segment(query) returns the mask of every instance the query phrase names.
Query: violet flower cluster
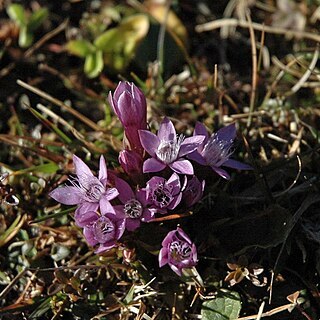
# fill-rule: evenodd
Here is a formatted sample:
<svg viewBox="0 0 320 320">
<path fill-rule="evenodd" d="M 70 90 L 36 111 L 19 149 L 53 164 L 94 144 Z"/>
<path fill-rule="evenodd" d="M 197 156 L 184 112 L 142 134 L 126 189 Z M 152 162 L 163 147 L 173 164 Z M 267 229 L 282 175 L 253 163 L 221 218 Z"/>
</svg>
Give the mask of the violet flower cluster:
<svg viewBox="0 0 320 320">
<path fill-rule="evenodd" d="M 186 137 L 183 133 L 177 134 L 174 124 L 166 116 L 162 121 L 156 134 L 150 131 L 147 124 L 147 102 L 141 90 L 131 83 L 125 82 L 120 82 L 113 95 L 109 94 L 108 100 L 114 112 L 118 117 L 124 129 L 123 149 L 119 154 L 119 164 L 122 171 L 118 169 L 119 174 L 109 175 L 105 159 L 101 155 L 98 176 L 94 175 L 87 165 L 78 157 L 74 154 L 73 161 L 76 176 L 70 178 L 67 185 L 55 189 L 49 194 L 54 200 L 66 205 L 77 205 L 74 216 L 75 224 L 82 229 L 84 237 L 89 245 L 94 247 L 96 253 L 102 253 L 119 245 L 124 235 L 138 229 L 142 223 L 147 223 L 162 215 L 170 215 L 175 209 L 181 212 L 190 208 L 202 199 L 206 181 L 198 179 L 194 164 L 209 167 L 220 176 L 225 179 L 230 179 L 229 174 L 221 167 L 226 167 L 238 169 L 251 169 L 251 167 L 230 158 L 234 150 L 233 145 L 236 134 L 235 123 L 227 126 L 210 135 L 201 123 L 197 123 L 192 137 Z M 183 270 L 194 267 L 197 262 L 197 254 L 196 247 L 184 231 L 179 227 L 175 230 L 169 232 L 163 241 L 159 256 L 159 263 L 160 267 L 167 264 L 176 274 L 181 275 Z"/>
</svg>

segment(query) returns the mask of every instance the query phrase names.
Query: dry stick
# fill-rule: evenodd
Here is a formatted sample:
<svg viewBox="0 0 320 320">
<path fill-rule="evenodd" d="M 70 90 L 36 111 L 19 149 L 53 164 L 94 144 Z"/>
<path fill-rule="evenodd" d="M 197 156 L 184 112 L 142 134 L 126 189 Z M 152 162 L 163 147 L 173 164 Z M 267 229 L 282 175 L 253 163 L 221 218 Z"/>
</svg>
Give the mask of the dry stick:
<svg viewBox="0 0 320 320">
<path fill-rule="evenodd" d="M 290 303 L 283 306 L 281 306 L 266 312 L 261 314 L 260 317 L 260 318 L 264 317 L 268 317 L 280 312 L 282 312 L 288 310 L 293 307 L 294 304 Z M 257 315 L 248 316 L 235 319 L 237 320 L 256 320 L 259 315 L 260 314 L 256 314 Z"/>
<path fill-rule="evenodd" d="M 278 28 L 270 26 L 265 26 L 261 24 L 257 23 L 252 23 L 251 26 L 254 30 L 263 31 L 274 34 L 284 34 L 288 36 L 308 39 L 313 41 L 320 42 L 320 35 L 311 33 L 294 30 L 283 28 Z M 244 28 L 250 28 L 250 24 L 246 21 L 241 21 L 237 19 L 231 18 L 233 19 L 220 19 L 196 26 L 195 29 L 197 32 L 201 32 L 214 30 L 220 28 L 224 26 L 233 26 L 237 27 L 238 26 Z"/>
<path fill-rule="evenodd" d="M 63 125 L 68 130 L 73 134 L 75 138 L 82 142 L 86 147 L 97 152 L 101 153 L 105 153 L 107 151 L 104 149 L 99 148 L 92 143 L 86 140 L 84 135 L 72 126 L 65 120 L 61 117 L 56 114 L 51 110 L 41 104 L 37 104 L 36 107 L 41 111 L 46 114 L 54 120 L 55 120 Z"/>
<path fill-rule="evenodd" d="M 84 116 L 79 112 L 73 108 L 68 106 L 61 101 L 48 94 L 45 92 L 18 79 L 17 84 L 34 93 L 52 103 L 58 106 L 71 114 L 90 127 L 96 131 L 104 131 L 104 129 L 99 126 L 92 121 L 88 118 Z"/>
<path fill-rule="evenodd" d="M 249 115 L 247 123 L 247 127 L 251 127 L 252 117 L 252 113 L 254 110 L 254 106 L 256 93 L 257 77 L 257 55 L 255 39 L 254 31 L 252 27 L 252 21 L 249 14 L 247 12 L 246 16 L 249 23 L 250 40 L 251 44 L 252 62 L 252 87 L 250 99 Z"/>
<path fill-rule="evenodd" d="M 261 63 L 263 55 L 264 44 L 265 40 L 265 31 L 263 30 L 261 34 L 260 47 L 259 55 L 258 59 L 257 68 L 259 72 L 261 64 Z"/>
<path fill-rule="evenodd" d="M 68 24 L 68 19 L 66 19 L 57 27 L 51 31 L 46 34 L 41 38 L 31 47 L 25 52 L 24 57 L 27 58 L 29 57 L 46 42 L 53 37 L 58 34 L 66 28 Z"/>
<path fill-rule="evenodd" d="M 311 62 L 308 68 L 304 74 L 294 86 L 292 87 L 290 92 L 285 95 L 287 96 L 296 93 L 302 86 L 305 83 L 312 73 L 315 67 L 318 60 L 319 54 L 319 46 L 317 46 L 316 51 L 315 51 Z"/>
</svg>

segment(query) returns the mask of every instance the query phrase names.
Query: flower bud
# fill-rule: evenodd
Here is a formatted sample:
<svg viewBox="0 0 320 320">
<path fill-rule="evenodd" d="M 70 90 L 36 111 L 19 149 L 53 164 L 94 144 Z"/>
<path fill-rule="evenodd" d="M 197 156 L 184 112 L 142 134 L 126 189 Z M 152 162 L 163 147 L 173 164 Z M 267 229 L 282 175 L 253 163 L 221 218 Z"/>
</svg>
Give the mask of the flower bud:
<svg viewBox="0 0 320 320">
<path fill-rule="evenodd" d="M 115 113 L 118 117 L 124 128 L 125 134 L 128 141 L 132 150 L 136 150 L 142 154 L 143 150 L 140 141 L 138 130 L 147 128 L 146 115 L 146 100 L 144 95 L 142 91 L 132 83 L 121 81 L 118 85 L 113 95 L 109 92 L 108 100 L 113 109 Z"/>
</svg>

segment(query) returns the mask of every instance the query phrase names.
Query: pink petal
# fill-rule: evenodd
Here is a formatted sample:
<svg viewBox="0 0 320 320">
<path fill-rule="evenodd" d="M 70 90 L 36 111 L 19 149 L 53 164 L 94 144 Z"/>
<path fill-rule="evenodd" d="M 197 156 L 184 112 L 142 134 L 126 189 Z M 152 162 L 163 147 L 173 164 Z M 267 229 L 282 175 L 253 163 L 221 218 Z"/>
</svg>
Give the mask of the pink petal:
<svg viewBox="0 0 320 320">
<path fill-rule="evenodd" d="M 94 251 L 98 254 L 104 252 L 116 246 L 116 242 L 117 241 L 113 240 L 106 243 L 102 244 L 101 243 L 98 249 Z"/>
<path fill-rule="evenodd" d="M 76 173 L 80 181 L 80 183 L 83 179 L 87 179 L 88 176 L 93 176 L 92 172 L 91 171 L 87 165 L 78 157 L 75 155 L 73 155 L 73 161 Z"/>
<path fill-rule="evenodd" d="M 107 182 L 107 168 L 105 158 L 101 155 L 100 159 L 99 168 L 99 175 L 98 177 L 99 179 L 103 184 L 105 186 Z"/>
<path fill-rule="evenodd" d="M 158 260 L 159 258 L 159 266 L 162 267 L 166 264 L 168 263 L 168 250 L 166 248 L 162 248 L 159 253 Z"/>
<path fill-rule="evenodd" d="M 205 138 L 205 136 L 198 135 L 196 136 L 190 137 L 185 139 L 181 145 L 180 148 L 179 153 L 179 157 L 181 157 L 194 151 L 199 147 L 204 140 Z"/>
<path fill-rule="evenodd" d="M 115 182 L 115 186 L 119 193 L 118 199 L 124 204 L 128 201 L 135 198 L 135 196 L 130 186 L 127 182 L 122 179 L 118 178 L 116 178 Z"/>
<path fill-rule="evenodd" d="M 164 169 L 166 166 L 165 164 L 154 158 L 150 158 L 145 161 L 143 165 L 143 171 L 144 173 L 151 172 L 158 172 Z"/>
<path fill-rule="evenodd" d="M 64 187 L 59 187 L 50 192 L 49 195 L 51 197 L 57 201 L 63 204 L 69 205 L 73 205 L 78 204 L 82 201 L 83 195 L 80 190 L 76 187 L 70 186 L 66 186 Z"/>
<path fill-rule="evenodd" d="M 95 239 L 94 234 L 94 233 L 91 227 L 85 227 L 83 231 L 84 236 L 89 245 L 93 246 L 97 244 L 99 242 Z"/>
<path fill-rule="evenodd" d="M 174 171 L 179 174 L 186 174 L 190 175 L 194 174 L 193 166 L 189 160 L 178 160 L 168 165 Z"/>
<path fill-rule="evenodd" d="M 198 122 L 197 122 L 195 126 L 194 133 L 193 135 L 195 136 L 196 135 L 201 135 L 205 136 L 206 140 L 208 137 L 208 133 L 205 127 L 202 123 Z"/>
<path fill-rule="evenodd" d="M 182 193 L 179 193 L 178 196 L 175 197 L 167 207 L 167 209 L 172 210 L 178 206 L 178 205 L 181 201 L 182 197 Z"/>
<path fill-rule="evenodd" d="M 140 140 L 141 144 L 148 154 L 149 154 L 153 157 L 157 156 L 156 155 L 156 151 L 160 143 L 160 141 L 158 137 L 154 134 L 151 132 L 147 130 L 139 130 L 139 132 Z"/>
<path fill-rule="evenodd" d="M 172 122 L 166 117 L 165 117 L 160 125 L 160 127 L 157 134 L 159 139 L 161 140 L 168 141 L 173 140 L 176 136 L 176 131 Z"/>
<path fill-rule="evenodd" d="M 233 123 L 229 125 L 218 130 L 216 133 L 219 139 L 219 140 L 228 141 L 232 140 L 235 138 L 236 134 L 236 128 L 235 123 Z"/>
<path fill-rule="evenodd" d="M 231 159 L 229 159 L 222 164 L 222 165 L 228 167 L 240 170 L 253 170 L 253 169 L 250 165 L 242 163 L 238 161 Z"/>
<path fill-rule="evenodd" d="M 220 168 L 215 167 L 211 167 L 218 175 L 227 180 L 231 179 L 230 178 L 230 175 L 224 170 Z"/>
<path fill-rule="evenodd" d="M 97 208 L 93 211 L 82 210 L 78 208 L 75 213 L 74 220 L 75 218 L 76 225 L 80 227 L 84 227 L 95 221 L 99 218 L 98 214 L 96 212 Z"/>
<path fill-rule="evenodd" d="M 100 200 L 99 205 L 100 205 L 100 209 L 101 213 L 105 215 L 106 214 L 108 213 L 115 214 L 114 208 L 113 207 L 107 198 L 103 196 Z"/>
<path fill-rule="evenodd" d="M 126 222 L 125 226 L 128 231 L 133 231 L 137 229 L 140 225 L 141 223 L 139 219 L 133 219 L 127 218 L 125 224 Z"/>
</svg>

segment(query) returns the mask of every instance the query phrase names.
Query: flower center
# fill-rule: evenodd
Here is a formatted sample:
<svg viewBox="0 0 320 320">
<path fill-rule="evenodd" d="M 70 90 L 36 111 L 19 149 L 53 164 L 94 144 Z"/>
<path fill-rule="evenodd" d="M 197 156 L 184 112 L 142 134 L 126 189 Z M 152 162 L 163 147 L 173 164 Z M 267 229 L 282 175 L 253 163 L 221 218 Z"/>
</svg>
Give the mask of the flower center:
<svg viewBox="0 0 320 320">
<path fill-rule="evenodd" d="M 220 167 L 225 161 L 227 161 L 233 152 L 232 147 L 233 140 L 231 139 L 228 141 L 220 140 L 218 136 L 215 134 L 210 137 L 210 138 L 204 147 L 202 154 L 206 160 L 208 165 L 216 167 Z"/>
<path fill-rule="evenodd" d="M 166 185 L 162 183 L 159 183 L 157 187 L 153 190 L 152 199 L 155 205 L 161 208 L 167 207 L 170 203 L 172 201 L 173 197 L 171 193 L 171 189 Z"/>
<path fill-rule="evenodd" d="M 99 202 L 100 198 L 104 193 L 105 195 L 106 189 L 100 181 L 95 177 L 86 177 L 81 179 L 76 178 L 70 179 L 72 185 L 76 187 L 82 192 L 84 200 L 90 202 Z"/>
<path fill-rule="evenodd" d="M 170 255 L 172 259 L 178 262 L 180 262 L 191 257 L 192 251 L 190 246 L 188 243 L 180 241 L 176 240 L 178 241 L 174 241 L 170 244 L 169 249 Z"/>
<path fill-rule="evenodd" d="M 127 201 L 124 206 L 124 212 L 126 217 L 129 218 L 140 218 L 142 214 L 143 209 L 141 204 L 138 200 L 134 199 L 130 199 L 132 200 Z"/>
<path fill-rule="evenodd" d="M 111 240 L 115 238 L 115 234 L 116 230 L 114 223 L 108 218 L 104 216 L 102 216 L 94 223 L 93 228 L 94 233 L 96 240 L 100 243 L 104 243 Z"/>
<path fill-rule="evenodd" d="M 182 134 L 178 136 L 173 140 L 161 140 L 161 141 L 156 151 L 156 156 L 157 154 L 158 159 L 167 164 L 169 164 L 173 162 L 177 159 L 180 148 L 181 145 L 184 139 L 184 137 Z"/>
</svg>

